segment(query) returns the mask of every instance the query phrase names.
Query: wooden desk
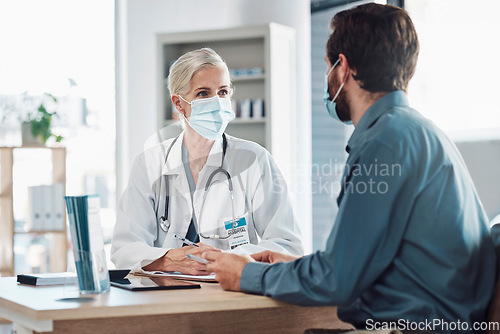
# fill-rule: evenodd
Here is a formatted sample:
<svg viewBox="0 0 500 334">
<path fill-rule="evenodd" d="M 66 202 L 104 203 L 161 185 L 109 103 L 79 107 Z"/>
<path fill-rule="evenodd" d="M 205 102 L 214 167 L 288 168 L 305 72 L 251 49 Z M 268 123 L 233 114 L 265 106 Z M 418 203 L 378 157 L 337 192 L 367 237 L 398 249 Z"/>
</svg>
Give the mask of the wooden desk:
<svg viewBox="0 0 500 334">
<path fill-rule="evenodd" d="M 223 291 L 219 284 L 203 283 L 201 289 L 133 292 L 113 287 L 109 293 L 100 295 L 90 302 L 80 302 L 56 301 L 64 296 L 65 290 L 63 286 L 47 287 L 34 287 L 16 284 L 16 278 L 0 278 L 0 316 L 13 321 L 18 334 L 38 332 L 71 333 L 75 334 L 86 333 L 98 334 L 103 333 L 137 334 L 142 333 L 284 333 L 301 333 L 308 328 L 350 328 L 350 325 L 343 323 L 337 318 L 336 307 L 300 307 L 277 301 L 267 297 Z"/>
</svg>

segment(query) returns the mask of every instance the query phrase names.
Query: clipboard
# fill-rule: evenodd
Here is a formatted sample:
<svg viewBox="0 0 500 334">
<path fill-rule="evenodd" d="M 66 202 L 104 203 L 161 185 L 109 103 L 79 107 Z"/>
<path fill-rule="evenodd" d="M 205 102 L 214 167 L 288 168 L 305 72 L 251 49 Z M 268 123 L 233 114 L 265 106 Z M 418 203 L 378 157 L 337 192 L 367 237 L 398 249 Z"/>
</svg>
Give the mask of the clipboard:
<svg viewBox="0 0 500 334">
<path fill-rule="evenodd" d="M 140 276 L 154 278 L 169 278 L 177 280 L 191 281 L 195 282 L 214 283 L 219 283 L 215 279 L 215 274 L 208 275 L 204 276 L 196 276 L 184 274 L 177 272 L 173 272 L 151 271 L 145 272 L 137 272 L 131 273 L 135 276 Z"/>
<path fill-rule="evenodd" d="M 195 283 L 186 281 L 178 280 L 168 277 L 152 277 L 138 276 L 128 275 L 124 277 L 116 276 L 110 279 L 111 286 L 128 290 L 133 291 L 167 290 L 186 289 L 196 289 L 201 288 L 200 284 Z"/>
</svg>

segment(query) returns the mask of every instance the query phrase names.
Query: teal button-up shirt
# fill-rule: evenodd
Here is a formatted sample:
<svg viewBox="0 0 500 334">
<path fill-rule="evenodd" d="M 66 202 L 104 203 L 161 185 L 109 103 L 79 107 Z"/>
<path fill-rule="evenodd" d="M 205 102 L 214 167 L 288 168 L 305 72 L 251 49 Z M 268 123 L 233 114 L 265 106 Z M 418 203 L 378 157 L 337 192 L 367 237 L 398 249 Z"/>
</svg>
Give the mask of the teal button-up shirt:
<svg viewBox="0 0 500 334">
<path fill-rule="evenodd" d="M 324 250 L 291 262 L 272 265 L 261 263 L 250 263 L 245 266 L 240 282 L 241 289 L 246 292 L 263 294 L 284 301 L 301 305 L 338 305 L 339 318 L 360 328 L 374 329 L 374 322 L 423 322 L 436 319 L 451 322 L 466 322 L 472 331 L 473 322 L 485 320 L 488 303 L 493 293 L 495 278 L 495 253 L 488 226 L 488 221 L 465 165 L 455 145 L 431 122 L 409 107 L 405 93 L 401 91 L 394 91 L 381 98 L 366 111 L 349 140 L 347 150 L 349 154 L 343 178 L 343 187 L 338 198 L 339 212 Z M 446 327 L 435 327 L 436 331 L 447 332 Z"/>
</svg>

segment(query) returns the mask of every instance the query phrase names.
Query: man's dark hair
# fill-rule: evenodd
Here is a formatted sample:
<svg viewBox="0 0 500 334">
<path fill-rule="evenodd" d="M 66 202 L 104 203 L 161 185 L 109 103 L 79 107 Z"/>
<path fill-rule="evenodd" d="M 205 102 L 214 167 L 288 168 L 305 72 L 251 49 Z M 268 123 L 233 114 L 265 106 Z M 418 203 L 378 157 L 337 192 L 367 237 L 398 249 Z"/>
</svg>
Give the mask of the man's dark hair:
<svg viewBox="0 0 500 334">
<path fill-rule="evenodd" d="M 327 56 L 331 64 L 335 63 L 341 53 L 345 55 L 351 68 L 355 69 L 357 73 L 353 78 L 359 81 L 362 88 L 370 92 L 390 92 L 396 90 L 406 91 L 409 82 L 415 71 L 419 50 L 419 44 L 417 34 L 410 18 L 406 11 L 398 7 L 387 5 L 380 5 L 371 3 L 340 12 L 335 15 L 330 24 L 332 31 L 327 44 Z"/>
</svg>

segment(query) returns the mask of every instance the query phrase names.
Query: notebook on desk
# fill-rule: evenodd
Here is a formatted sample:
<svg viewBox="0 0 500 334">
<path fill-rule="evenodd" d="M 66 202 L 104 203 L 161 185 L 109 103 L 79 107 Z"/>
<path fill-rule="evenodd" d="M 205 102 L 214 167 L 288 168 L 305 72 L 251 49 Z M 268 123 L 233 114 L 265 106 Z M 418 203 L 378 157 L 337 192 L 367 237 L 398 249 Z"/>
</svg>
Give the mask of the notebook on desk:
<svg viewBox="0 0 500 334">
<path fill-rule="evenodd" d="M 34 274 L 21 274 L 17 275 L 17 282 L 21 284 L 31 285 L 36 286 L 61 285 L 65 284 L 74 283 L 77 281 L 77 277 L 75 273 L 67 272 L 60 273 L 56 273 Z"/>
</svg>

